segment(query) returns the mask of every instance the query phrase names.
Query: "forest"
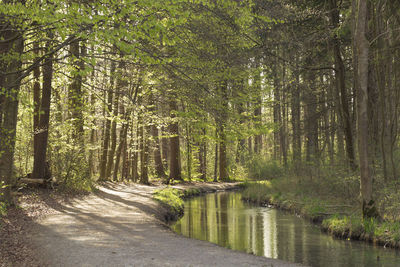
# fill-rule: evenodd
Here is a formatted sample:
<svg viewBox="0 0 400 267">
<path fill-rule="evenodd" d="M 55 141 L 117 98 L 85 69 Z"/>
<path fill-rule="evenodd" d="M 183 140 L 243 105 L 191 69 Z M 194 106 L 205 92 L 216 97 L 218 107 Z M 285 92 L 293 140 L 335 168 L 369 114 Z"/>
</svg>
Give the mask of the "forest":
<svg viewBox="0 0 400 267">
<path fill-rule="evenodd" d="M 75 190 L 90 190 L 95 184 L 106 181 L 148 184 L 156 182 L 175 184 L 184 181 L 216 181 L 270 180 L 279 184 L 281 193 L 290 192 L 297 196 L 328 197 L 334 204 L 347 203 L 364 219 L 374 218 L 382 222 L 400 222 L 400 152 L 399 148 L 400 76 L 400 2 L 384 0 L 195 0 L 101 0 L 97 1 L 79 0 L 2 0 L 0 6 L 0 209 L 4 212 L 13 202 L 13 192 L 21 182 Z"/>
</svg>

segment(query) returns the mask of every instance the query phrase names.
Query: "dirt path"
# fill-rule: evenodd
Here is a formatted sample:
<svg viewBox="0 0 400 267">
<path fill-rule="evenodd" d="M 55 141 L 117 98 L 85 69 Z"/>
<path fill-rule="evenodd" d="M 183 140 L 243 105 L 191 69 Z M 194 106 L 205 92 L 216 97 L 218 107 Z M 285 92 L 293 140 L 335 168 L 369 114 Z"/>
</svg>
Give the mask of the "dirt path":
<svg viewBox="0 0 400 267">
<path fill-rule="evenodd" d="M 99 192 L 69 203 L 58 206 L 56 214 L 51 214 L 35 223 L 30 232 L 31 239 L 38 249 L 38 256 L 44 264 L 51 266 L 295 266 L 281 261 L 264 258 L 230 250 L 207 242 L 191 239 L 177 235 L 167 228 L 162 220 L 166 210 L 153 200 L 151 194 L 157 187 L 138 185 L 120 185 L 110 184 L 99 188 Z M 214 184 L 209 187 L 214 188 Z"/>
</svg>

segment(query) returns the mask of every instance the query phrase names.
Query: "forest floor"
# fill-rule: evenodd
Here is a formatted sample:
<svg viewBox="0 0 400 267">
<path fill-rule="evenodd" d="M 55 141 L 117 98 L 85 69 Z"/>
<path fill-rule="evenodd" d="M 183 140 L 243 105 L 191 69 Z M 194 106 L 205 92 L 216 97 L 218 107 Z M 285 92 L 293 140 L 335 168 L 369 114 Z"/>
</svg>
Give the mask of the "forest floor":
<svg viewBox="0 0 400 267">
<path fill-rule="evenodd" d="M 78 195 L 72 196 L 45 190 L 29 190 L 18 197 L 18 208 L 11 209 L 6 217 L 1 219 L 2 226 L 0 232 L 0 266 L 297 266 L 279 260 L 269 259 L 231 250 L 203 241 L 191 239 L 178 235 L 171 231 L 165 221 L 168 209 L 153 199 L 153 192 L 166 186 L 147 186 L 134 184 L 130 185 L 107 183 L 100 186 L 96 192 L 86 195 Z M 234 187 L 234 184 L 214 183 L 199 183 L 175 186 L 182 189 L 189 188 L 201 188 L 207 191 L 224 190 Z"/>
</svg>

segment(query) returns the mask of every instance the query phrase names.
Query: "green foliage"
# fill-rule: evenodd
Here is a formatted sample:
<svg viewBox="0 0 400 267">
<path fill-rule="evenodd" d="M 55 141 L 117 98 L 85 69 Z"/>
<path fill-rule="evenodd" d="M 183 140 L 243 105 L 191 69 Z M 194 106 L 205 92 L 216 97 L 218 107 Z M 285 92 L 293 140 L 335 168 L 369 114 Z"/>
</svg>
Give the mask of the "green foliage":
<svg viewBox="0 0 400 267">
<path fill-rule="evenodd" d="M 5 202 L 0 201 L 0 216 L 4 216 L 6 214 L 7 210 L 7 206 Z M 2 189 L 6 188 L 6 186 L 3 181 L 0 181 L 0 199 L 3 194 L 1 191 Z"/>
<path fill-rule="evenodd" d="M 249 159 L 247 163 L 247 167 L 248 175 L 249 179 L 260 180 L 268 180 L 282 177 L 284 173 L 284 167 L 280 166 L 278 162 L 272 160 L 268 160 L 262 156 L 256 155 Z"/>
<path fill-rule="evenodd" d="M 247 200 L 258 203 L 265 203 L 270 201 L 271 199 L 271 182 L 269 181 L 264 181 L 262 182 L 258 182 L 254 183 L 254 182 L 251 183 L 249 182 L 245 184 L 246 187 L 242 193 L 242 197 Z"/>
<path fill-rule="evenodd" d="M 184 195 L 181 190 L 169 187 L 167 187 L 167 188 L 154 191 L 153 198 L 167 206 L 174 217 L 182 214 L 184 206 L 182 198 Z"/>
<path fill-rule="evenodd" d="M 185 189 L 183 192 L 183 197 L 185 198 L 193 196 L 198 195 L 201 193 L 201 190 L 197 188 L 187 188 L 189 189 Z"/>
</svg>

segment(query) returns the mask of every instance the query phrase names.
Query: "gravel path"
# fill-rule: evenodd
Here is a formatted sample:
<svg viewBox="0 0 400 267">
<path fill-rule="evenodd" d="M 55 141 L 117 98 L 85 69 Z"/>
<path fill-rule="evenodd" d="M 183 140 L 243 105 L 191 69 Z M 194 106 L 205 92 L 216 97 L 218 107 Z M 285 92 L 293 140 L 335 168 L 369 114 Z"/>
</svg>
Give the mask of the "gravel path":
<svg viewBox="0 0 400 267">
<path fill-rule="evenodd" d="M 231 250 L 203 241 L 191 239 L 175 234 L 162 221 L 167 211 L 153 200 L 151 195 L 153 191 L 160 187 L 137 185 L 108 184 L 99 188 L 97 193 L 57 206 L 57 212 L 37 221 L 29 232 L 30 237 L 37 249 L 38 257 L 45 265 L 52 266 L 297 266 L 286 262 L 251 255 Z M 208 188 L 227 188 L 223 185 L 210 184 Z"/>
</svg>

